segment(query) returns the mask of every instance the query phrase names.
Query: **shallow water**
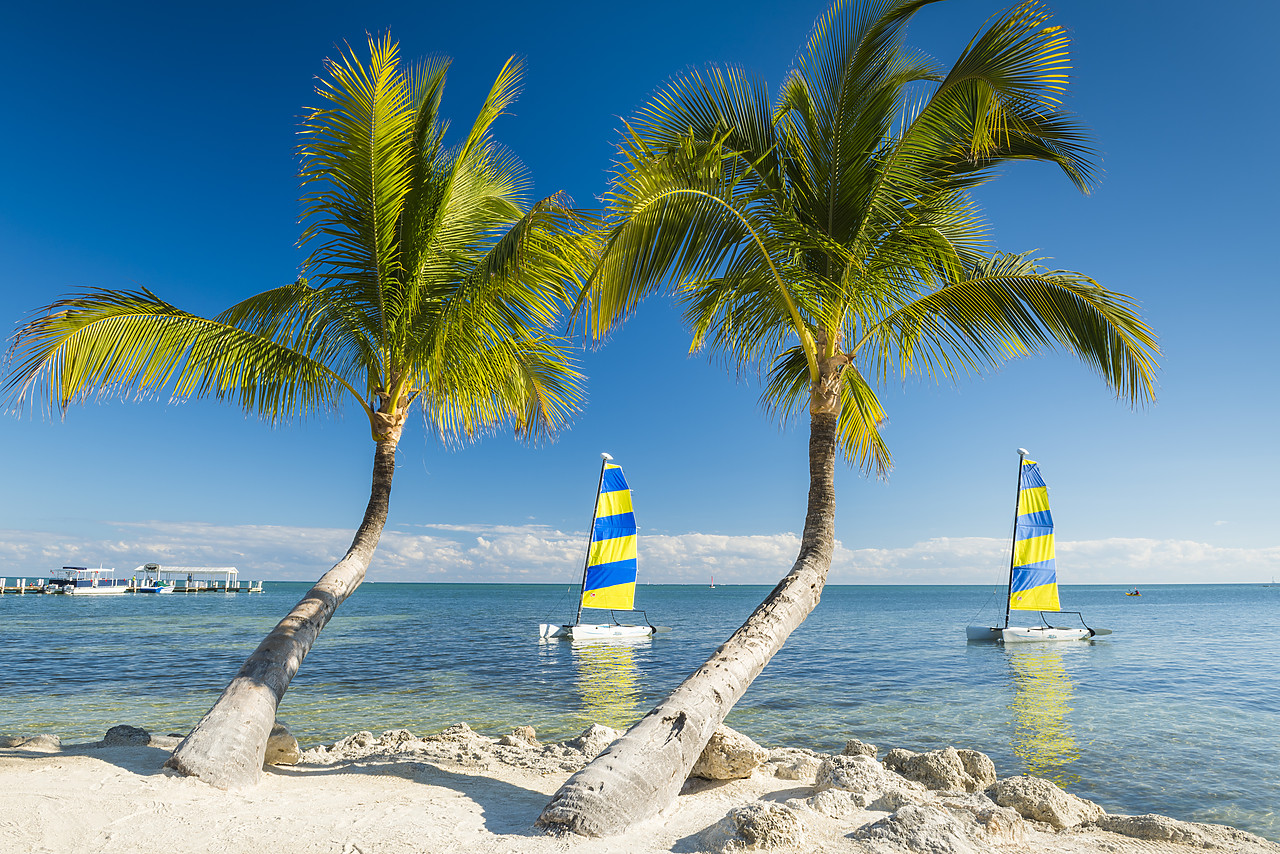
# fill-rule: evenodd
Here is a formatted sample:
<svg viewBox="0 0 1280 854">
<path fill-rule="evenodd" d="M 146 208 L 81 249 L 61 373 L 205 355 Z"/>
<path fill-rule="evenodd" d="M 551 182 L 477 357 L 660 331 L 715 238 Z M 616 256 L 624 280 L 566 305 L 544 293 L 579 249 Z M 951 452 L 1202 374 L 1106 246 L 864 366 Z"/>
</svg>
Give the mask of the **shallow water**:
<svg viewBox="0 0 1280 854">
<path fill-rule="evenodd" d="M 1126 598 L 1121 587 L 1063 587 L 1063 601 L 1116 634 L 1091 642 L 1013 647 L 965 642 L 964 627 L 984 602 L 995 609 L 990 587 L 828 586 L 821 605 L 775 658 L 730 716 L 727 723 L 769 746 L 795 745 L 838 752 L 851 737 L 879 745 L 924 750 L 953 745 L 986 751 L 1002 776 L 1026 772 L 1048 777 L 1115 813 L 1157 812 L 1185 819 L 1228 823 L 1280 841 L 1280 587 L 1251 585 L 1146 586 L 1142 598 Z M 652 640 L 618 646 L 537 642 L 536 622 L 562 622 L 572 615 L 572 596 L 564 585 L 367 584 L 343 606 L 298 673 L 278 714 L 305 745 L 332 741 L 356 730 L 404 727 L 422 734 L 461 721 L 494 736 L 527 722 L 545 739 L 568 738 L 594 721 L 621 728 L 638 718 L 708 656 L 769 592 L 767 587 L 641 586 L 638 598 L 654 620 L 675 629 Z M 93 740 L 117 722 L 182 735 L 192 727 L 264 634 L 308 588 L 305 584 L 268 583 L 265 594 L 129 595 L 114 597 L 0 595 L 0 734 L 58 733 L 66 741 Z"/>
</svg>

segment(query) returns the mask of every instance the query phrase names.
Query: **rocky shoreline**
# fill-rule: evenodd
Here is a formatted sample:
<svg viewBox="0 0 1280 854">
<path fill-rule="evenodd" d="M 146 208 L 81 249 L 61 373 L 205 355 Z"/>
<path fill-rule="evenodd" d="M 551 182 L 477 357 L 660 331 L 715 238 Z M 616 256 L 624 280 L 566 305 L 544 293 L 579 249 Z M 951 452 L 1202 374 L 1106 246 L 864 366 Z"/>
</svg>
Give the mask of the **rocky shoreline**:
<svg viewBox="0 0 1280 854">
<path fill-rule="evenodd" d="M 265 778 L 286 797 L 290 780 L 320 782 L 326 774 L 361 775 L 367 790 L 380 775 L 425 782 L 446 774 L 461 782 L 464 796 L 475 780 L 502 781 L 518 789 L 499 833 L 484 827 L 493 840 L 490 851 L 677 851 L 717 854 L 755 850 L 887 854 L 979 854 L 983 852 L 1181 852 L 1214 850 L 1245 854 L 1280 854 L 1280 844 L 1227 826 L 1182 821 L 1158 815 L 1111 815 L 1098 805 L 1065 792 L 1051 781 L 1027 776 L 999 777 L 990 758 L 978 751 L 950 748 L 923 753 L 891 748 L 881 759 L 876 747 L 851 738 L 840 755 L 793 748 L 768 749 L 724 726 L 713 736 L 674 806 L 624 838 L 600 840 L 548 836 L 535 826 L 538 800 L 607 748 L 620 732 L 596 725 L 564 743 L 540 743 L 532 726 L 517 727 L 501 738 L 490 738 L 460 723 L 435 734 L 418 737 L 407 730 L 361 731 L 331 744 L 302 749 L 284 726 L 276 725 L 267 760 L 277 771 Z M 154 736 L 139 727 L 116 726 L 98 743 L 65 746 L 54 736 L 0 739 L 0 794 L 11 795 L 5 771 L 22 770 L 22 760 L 69 755 L 89 757 L 115 750 L 136 750 L 135 774 L 172 778 L 194 802 L 207 787 L 159 770 L 178 736 Z M 500 804 L 479 809 L 486 816 L 499 816 Z"/>
</svg>

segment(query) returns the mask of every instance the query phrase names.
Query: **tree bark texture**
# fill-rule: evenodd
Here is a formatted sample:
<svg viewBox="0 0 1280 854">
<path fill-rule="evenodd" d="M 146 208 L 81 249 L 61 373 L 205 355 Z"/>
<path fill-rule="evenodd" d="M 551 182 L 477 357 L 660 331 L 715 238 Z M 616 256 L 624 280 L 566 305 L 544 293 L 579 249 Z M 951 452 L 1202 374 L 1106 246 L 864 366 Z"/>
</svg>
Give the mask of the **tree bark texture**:
<svg viewBox="0 0 1280 854">
<path fill-rule="evenodd" d="M 668 697 L 559 789 L 538 819 L 538 825 L 555 830 L 567 830 L 585 836 L 619 835 L 632 825 L 653 816 L 673 802 L 714 731 L 774 655 L 818 603 L 832 559 L 834 547 L 834 477 L 837 415 L 811 410 L 810 483 L 806 521 L 798 557 L 790 571 L 744 623 L 699 669 L 684 680 Z"/>
<path fill-rule="evenodd" d="M 259 782 L 266 746 L 280 700 L 315 640 L 341 603 L 361 584 L 387 520 L 398 436 L 376 443 L 370 498 L 362 521 L 345 556 L 327 571 L 257 647 L 215 703 L 164 764 L 184 775 L 194 776 L 221 789 L 241 789 Z"/>
</svg>

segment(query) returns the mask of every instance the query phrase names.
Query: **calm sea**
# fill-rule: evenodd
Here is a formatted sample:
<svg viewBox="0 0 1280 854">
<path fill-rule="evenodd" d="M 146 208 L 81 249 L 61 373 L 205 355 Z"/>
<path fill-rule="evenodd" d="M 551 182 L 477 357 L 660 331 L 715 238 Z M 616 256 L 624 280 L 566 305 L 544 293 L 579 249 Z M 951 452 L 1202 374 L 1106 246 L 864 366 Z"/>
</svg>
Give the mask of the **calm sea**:
<svg viewBox="0 0 1280 854">
<path fill-rule="evenodd" d="M 1027 772 L 1050 778 L 1116 814 L 1157 812 L 1188 820 L 1227 823 L 1280 841 L 1280 585 L 1145 586 L 1142 598 L 1125 597 L 1119 587 L 1065 586 L 1062 601 L 1115 634 L 1097 641 L 1012 647 L 966 643 L 963 628 L 983 607 L 992 616 L 997 600 L 989 586 L 834 586 L 729 716 L 728 723 L 768 746 L 800 746 L 838 752 L 848 738 L 920 751 L 955 745 L 989 753 L 1002 776 Z M 537 623 L 571 619 L 574 599 L 565 585 L 368 584 L 350 598 L 320 638 L 292 684 L 278 715 L 306 745 L 335 740 L 354 731 L 400 728 L 424 734 L 463 720 L 490 736 L 530 723 L 544 740 L 568 738 L 595 721 L 622 729 L 647 711 L 737 627 L 769 590 L 762 586 L 641 586 L 638 599 L 653 620 L 675 630 L 631 646 L 587 646 L 537 641 Z M 270 583 L 261 595 L 0 596 L 0 734 L 57 733 L 66 741 L 96 740 L 114 723 L 132 723 L 159 733 L 187 733 L 260 639 L 305 591 L 307 584 Z"/>
</svg>

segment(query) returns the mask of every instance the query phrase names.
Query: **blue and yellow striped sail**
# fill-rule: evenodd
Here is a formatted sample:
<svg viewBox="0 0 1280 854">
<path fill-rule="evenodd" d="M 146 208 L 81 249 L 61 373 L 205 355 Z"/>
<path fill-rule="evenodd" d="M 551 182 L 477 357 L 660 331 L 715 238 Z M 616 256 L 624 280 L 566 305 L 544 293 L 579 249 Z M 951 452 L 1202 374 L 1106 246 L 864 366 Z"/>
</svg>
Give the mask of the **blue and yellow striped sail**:
<svg viewBox="0 0 1280 854">
<path fill-rule="evenodd" d="M 606 462 L 604 467 L 600 491 L 594 518 L 581 603 L 582 607 L 627 610 L 633 609 L 637 571 L 637 528 L 632 509 L 631 493 L 620 466 Z"/>
<path fill-rule="evenodd" d="M 1047 496 L 1047 487 L 1042 479 L 1036 462 L 1024 459 L 1021 465 L 1020 482 L 1014 536 L 1009 608 L 1016 610 L 1035 610 L 1060 611 L 1056 575 L 1053 524 Z"/>
</svg>

